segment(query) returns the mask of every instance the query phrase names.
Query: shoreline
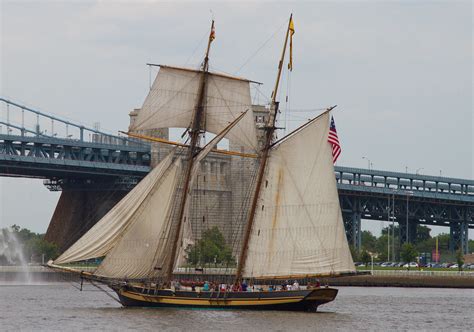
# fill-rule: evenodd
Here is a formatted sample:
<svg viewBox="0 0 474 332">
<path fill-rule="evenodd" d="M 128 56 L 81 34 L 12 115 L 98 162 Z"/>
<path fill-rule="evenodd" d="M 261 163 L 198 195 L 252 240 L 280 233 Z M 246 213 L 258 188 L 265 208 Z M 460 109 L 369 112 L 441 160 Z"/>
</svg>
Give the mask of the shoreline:
<svg viewBox="0 0 474 332">
<path fill-rule="evenodd" d="M 320 278 L 321 285 L 359 287 L 412 287 L 435 288 L 457 288 L 474 289 L 474 272 L 453 272 L 419 271 L 373 271 L 374 274 L 328 278 Z M 57 272 L 41 266 L 30 266 L 26 267 L 18 266 L 6 266 L 0 268 L 0 285 L 5 284 L 26 284 L 58 282 L 75 282 L 80 281 L 79 275 L 65 272 Z M 199 279 L 212 281 L 223 277 L 222 275 L 214 274 L 200 274 Z M 197 276 L 189 274 L 180 274 L 180 279 L 189 279 Z M 307 280 L 300 278 L 300 284 L 305 285 Z"/>
</svg>

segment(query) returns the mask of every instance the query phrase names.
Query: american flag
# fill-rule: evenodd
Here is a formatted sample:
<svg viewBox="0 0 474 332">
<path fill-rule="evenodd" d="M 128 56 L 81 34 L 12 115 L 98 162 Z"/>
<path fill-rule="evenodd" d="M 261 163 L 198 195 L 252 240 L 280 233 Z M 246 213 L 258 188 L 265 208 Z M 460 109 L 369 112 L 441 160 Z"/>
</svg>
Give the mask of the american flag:
<svg viewBox="0 0 474 332">
<path fill-rule="evenodd" d="M 333 163 L 335 163 L 337 159 L 341 153 L 341 148 L 339 142 L 334 119 L 335 118 L 331 117 L 331 122 L 328 137 L 328 141 L 332 146 Z"/>
</svg>

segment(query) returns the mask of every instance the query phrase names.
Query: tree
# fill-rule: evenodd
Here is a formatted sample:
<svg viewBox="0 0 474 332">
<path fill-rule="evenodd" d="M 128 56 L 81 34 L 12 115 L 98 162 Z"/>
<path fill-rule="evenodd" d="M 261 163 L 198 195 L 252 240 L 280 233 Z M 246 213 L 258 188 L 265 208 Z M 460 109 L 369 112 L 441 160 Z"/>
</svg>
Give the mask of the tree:
<svg viewBox="0 0 474 332">
<path fill-rule="evenodd" d="M 413 261 L 418 257 L 418 253 L 415 248 L 411 243 L 404 243 L 402 246 L 401 250 L 400 255 L 403 261 L 408 263 Z"/>
<path fill-rule="evenodd" d="M 31 239 L 26 243 L 26 247 L 31 256 L 35 257 L 37 261 L 42 261 L 43 255 L 45 262 L 51 259 L 55 259 L 59 253 L 57 245 L 44 240 L 42 236 L 38 236 Z"/>
<path fill-rule="evenodd" d="M 373 252 L 375 251 L 377 239 L 370 231 L 365 230 L 361 232 L 361 242 L 362 248 L 371 252 Z"/>
<path fill-rule="evenodd" d="M 431 229 L 429 227 L 422 225 L 417 225 L 416 232 L 415 244 L 416 243 L 418 243 L 431 239 L 431 237 L 430 233 Z"/>
<path fill-rule="evenodd" d="M 193 246 L 191 246 L 186 250 L 188 263 L 194 265 L 201 265 L 213 263 L 218 264 L 234 265 L 236 260 L 232 256 L 232 249 L 226 244 L 225 239 L 221 232 L 219 230 L 215 225 L 214 227 L 203 232 L 202 238 Z"/>
<path fill-rule="evenodd" d="M 356 262 L 359 260 L 359 254 L 358 250 L 354 247 L 355 246 L 349 245 L 349 247 L 352 257 L 353 261 Z"/>
<path fill-rule="evenodd" d="M 461 249 L 459 249 L 456 253 L 456 261 L 458 265 L 458 270 L 461 271 L 462 271 L 462 266 L 464 263 L 464 257 L 463 253 Z"/>
<path fill-rule="evenodd" d="M 361 253 L 360 257 L 362 262 L 367 266 L 371 260 L 371 256 L 367 250 L 365 250 Z"/>
</svg>

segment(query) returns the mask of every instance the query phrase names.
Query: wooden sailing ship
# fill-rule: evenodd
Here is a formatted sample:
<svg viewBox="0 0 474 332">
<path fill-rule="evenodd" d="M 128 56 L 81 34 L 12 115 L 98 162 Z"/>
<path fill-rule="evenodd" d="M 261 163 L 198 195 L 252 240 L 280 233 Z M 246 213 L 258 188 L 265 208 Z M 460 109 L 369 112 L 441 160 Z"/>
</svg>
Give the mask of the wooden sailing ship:
<svg viewBox="0 0 474 332">
<path fill-rule="evenodd" d="M 214 21 L 211 28 L 205 57 L 200 69 L 196 70 L 162 65 L 134 125 L 132 136 L 141 137 L 140 132 L 167 127 L 185 127 L 188 140 L 171 148 L 164 159 L 126 196 L 93 227 L 49 266 L 56 269 L 80 273 L 84 279 L 105 284 L 115 291 L 124 306 L 158 306 L 300 310 L 315 311 L 319 305 L 332 301 L 337 296 L 337 289 L 326 287 L 310 287 L 270 290 L 264 285 L 278 283 L 284 280 L 303 279 L 350 274 L 355 270 L 345 235 L 334 174 L 331 145 L 327 141 L 329 126 L 329 109 L 279 140 L 275 138 L 278 109 L 277 94 L 288 41 L 294 32 L 292 17 L 290 18 L 269 111 L 263 127 L 263 145 L 257 143 L 249 89 L 250 80 L 209 72 L 209 52 L 214 36 Z M 195 243 L 193 237 L 192 214 L 196 207 L 192 198 L 201 164 L 210 153 L 223 153 L 239 158 L 253 158 L 255 167 L 253 180 L 248 187 L 247 200 L 242 200 L 241 232 L 237 232 L 236 264 L 225 268 L 222 274 L 228 284 L 258 284 L 257 291 L 255 287 L 247 287 L 250 291 L 228 288 L 209 289 L 194 286 L 179 288 L 175 285 L 180 267 L 185 265 L 189 247 Z M 223 138 L 240 142 L 241 151 L 220 151 L 215 148 Z M 104 259 L 92 272 L 85 272 L 71 264 L 98 258 Z M 203 134 L 207 131 L 217 134 L 208 144 L 201 144 Z M 154 139 L 165 144 L 175 144 L 162 139 Z M 222 216 L 224 224 L 229 216 Z"/>
</svg>

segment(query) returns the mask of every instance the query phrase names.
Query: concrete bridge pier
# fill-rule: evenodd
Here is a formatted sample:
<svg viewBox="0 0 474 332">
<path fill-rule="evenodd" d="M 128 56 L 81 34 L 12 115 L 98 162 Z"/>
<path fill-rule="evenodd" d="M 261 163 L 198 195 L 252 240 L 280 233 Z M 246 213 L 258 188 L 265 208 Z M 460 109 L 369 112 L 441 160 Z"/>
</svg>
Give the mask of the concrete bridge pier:
<svg viewBox="0 0 474 332">
<path fill-rule="evenodd" d="M 127 191 L 81 190 L 63 190 L 47 230 L 45 237 L 47 241 L 54 243 L 58 246 L 61 253 L 63 252 L 76 241 L 110 210 L 118 201 L 126 195 Z"/>
</svg>

